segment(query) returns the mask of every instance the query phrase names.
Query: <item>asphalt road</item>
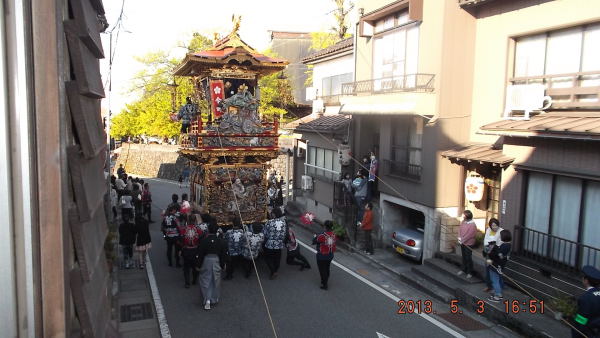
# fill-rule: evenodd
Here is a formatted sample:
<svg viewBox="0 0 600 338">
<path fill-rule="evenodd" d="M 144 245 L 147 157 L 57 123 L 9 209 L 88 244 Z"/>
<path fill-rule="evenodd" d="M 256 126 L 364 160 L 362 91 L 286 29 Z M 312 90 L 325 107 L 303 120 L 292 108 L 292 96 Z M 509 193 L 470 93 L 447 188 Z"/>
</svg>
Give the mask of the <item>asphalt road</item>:
<svg viewBox="0 0 600 338">
<path fill-rule="evenodd" d="M 408 315 L 397 315 L 398 307 L 394 299 L 407 299 L 416 297 L 414 291 L 400 284 L 388 275 L 356 256 L 339 252 L 334 261 L 341 262 L 343 268 L 333 264 L 328 291 L 319 289 L 319 276 L 314 254 L 305 246 L 301 250 L 311 263 L 312 269 L 300 272 L 297 266 L 286 266 L 283 253 L 279 277 L 275 280 L 269 280 L 266 264 L 262 259 L 256 261 L 265 295 L 263 299 L 256 274 L 245 280 L 241 271 L 235 271 L 233 280 L 222 281 L 221 302 L 210 311 L 204 311 L 199 286 L 184 289 L 183 270 L 167 266 L 166 246 L 159 229 L 160 222 L 151 224 L 152 246 L 150 258 L 172 337 L 275 337 L 264 300 L 268 305 L 277 337 L 440 337 L 461 336 L 458 332 L 442 324 L 432 316 Z M 159 220 L 160 208 L 165 208 L 170 201 L 171 194 L 176 192 L 180 195 L 188 190 L 179 188 L 177 183 L 150 179 L 150 184 L 155 206 L 153 211 L 154 219 Z M 297 230 L 299 239 L 308 244 L 310 235 Z M 492 336 L 488 333 L 482 332 L 482 336 Z M 367 278 L 375 283 L 371 286 Z"/>
</svg>

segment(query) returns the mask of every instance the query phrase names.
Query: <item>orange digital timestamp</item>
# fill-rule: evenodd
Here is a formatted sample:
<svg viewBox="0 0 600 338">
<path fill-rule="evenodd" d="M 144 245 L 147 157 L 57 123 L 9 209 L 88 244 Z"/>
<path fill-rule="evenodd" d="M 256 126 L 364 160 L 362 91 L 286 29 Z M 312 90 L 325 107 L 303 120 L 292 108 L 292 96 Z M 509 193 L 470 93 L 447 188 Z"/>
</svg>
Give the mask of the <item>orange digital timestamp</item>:
<svg viewBox="0 0 600 338">
<path fill-rule="evenodd" d="M 397 314 L 430 314 L 435 313 L 433 310 L 433 302 L 430 300 L 399 300 L 397 303 L 399 308 L 398 309 Z"/>
<path fill-rule="evenodd" d="M 527 313 L 534 314 L 538 313 L 543 315 L 545 311 L 545 305 L 543 301 L 533 299 L 528 301 L 510 300 L 505 300 L 502 302 L 504 306 L 503 305 L 504 312 L 508 314 Z M 486 310 L 487 303 L 483 300 L 476 300 L 474 311 L 479 314 L 483 314 Z M 461 314 L 462 312 L 459 307 L 459 300 L 454 299 L 450 301 L 450 312 L 454 314 Z"/>
</svg>

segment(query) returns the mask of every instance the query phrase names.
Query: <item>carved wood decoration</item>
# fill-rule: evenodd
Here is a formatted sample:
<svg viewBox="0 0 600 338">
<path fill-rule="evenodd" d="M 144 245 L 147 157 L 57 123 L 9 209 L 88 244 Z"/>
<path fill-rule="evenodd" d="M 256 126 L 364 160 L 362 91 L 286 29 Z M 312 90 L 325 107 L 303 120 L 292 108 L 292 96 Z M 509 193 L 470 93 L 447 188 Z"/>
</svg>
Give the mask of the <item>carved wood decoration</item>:
<svg viewBox="0 0 600 338">
<path fill-rule="evenodd" d="M 68 216 L 76 254 L 78 259 L 80 271 L 82 275 L 82 279 L 87 283 L 91 280 L 93 272 L 97 264 L 105 264 L 104 260 L 100 260 L 104 255 L 104 241 L 108 232 L 104 208 L 102 204 L 93 212 L 92 217 L 89 222 L 80 222 L 77 208 L 74 204 L 68 211 Z"/>
<path fill-rule="evenodd" d="M 90 159 L 84 159 L 80 146 L 72 146 L 67 149 L 70 175 L 80 221 L 85 222 L 90 221 L 92 217 L 92 213 L 103 203 L 104 195 L 107 189 L 107 183 L 104 179 L 104 174 L 103 169 L 106 157 L 106 154 L 102 152 L 94 158 Z"/>
<path fill-rule="evenodd" d="M 71 62 L 79 88 L 80 94 L 94 98 L 104 98 L 105 94 L 100 72 L 99 61 L 78 36 L 76 23 L 72 20 L 64 21 L 64 27 L 69 49 L 69 53 L 71 58 Z"/>
<path fill-rule="evenodd" d="M 71 6 L 75 19 L 73 19 L 74 23 L 73 27 L 77 35 L 94 55 L 97 58 L 105 58 L 100 35 L 100 24 L 98 20 L 96 11 L 89 0 L 70 0 L 69 3 Z"/>
<path fill-rule="evenodd" d="M 74 81 L 70 81 L 65 84 L 68 97 L 69 105 L 71 114 L 82 149 L 85 158 L 89 159 L 97 156 L 102 151 L 106 151 L 106 135 L 103 129 L 100 113 L 100 100 L 80 95 L 77 83 Z"/>
</svg>

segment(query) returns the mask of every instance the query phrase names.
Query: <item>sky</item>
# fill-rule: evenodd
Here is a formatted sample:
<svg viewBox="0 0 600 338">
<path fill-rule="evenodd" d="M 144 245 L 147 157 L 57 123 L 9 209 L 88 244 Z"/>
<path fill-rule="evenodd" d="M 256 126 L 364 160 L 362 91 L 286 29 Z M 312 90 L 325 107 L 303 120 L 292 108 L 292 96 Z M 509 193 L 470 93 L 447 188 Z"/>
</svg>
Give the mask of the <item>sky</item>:
<svg viewBox="0 0 600 338">
<path fill-rule="evenodd" d="M 223 36 L 229 33 L 232 27 L 231 18 L 233 13 L 242 17 L 239 33 L 242 39 L 251 46 L 260 51 L 268 49 L 270 38 L 269 30 L 298 32 L 327 31 L 335 24 L 332 11 L 335 7 L 333 0 L 304 0 L 300 1 L 286 0 L 265 0 L 249 1 L 231 0 L 225 1 L 185 0 L 103 0 L 107 19 L 110 25 L 108 32 L 114 27 L 123 5 L 123 23 L 116 42 L 117 30 L 113 31 L 113 45 L 114 59 L 112 69 L 112 91 L 106 89 L 107 99 L 103 100 L 103 109 L 112 111 L 113 115 L 121 111 L 126 104 L 135 100 L 135 95 L 128 92 L 131 80 L 142 67 L 134 58 L 153 51 L 162 50 L 177 58 L 184 58 L 186 50 L 177 46 L 179 42 L 190 40 L 193 32 L 198 32 L 212 38 L 214 32 L 218 32 Z M 101 60 L 101 69 L 104 83 L 108 83 L 108 56 L 110 52 L 110 34 L 102 34 L 105 59 Z"/>
</svg>

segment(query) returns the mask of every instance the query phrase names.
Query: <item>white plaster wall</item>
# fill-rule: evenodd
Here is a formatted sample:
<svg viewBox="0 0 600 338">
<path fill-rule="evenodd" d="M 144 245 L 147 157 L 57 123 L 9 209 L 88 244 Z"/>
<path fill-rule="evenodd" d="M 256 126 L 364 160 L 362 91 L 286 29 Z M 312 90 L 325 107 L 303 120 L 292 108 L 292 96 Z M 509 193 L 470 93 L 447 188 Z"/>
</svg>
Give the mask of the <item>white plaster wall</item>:
<svg viewBox="0 0 600 338">
<path fill-rule="evenodd" d="M 318 96 L 322 94 L 322 79 L 326 77 L 348 73 L 354 73 L 354 64 L 353 55 L 349 54 L 341 57 L 321 62 L 315 63 L 313 69 L 313 87 L 318 90 Z"/>
</svg>

